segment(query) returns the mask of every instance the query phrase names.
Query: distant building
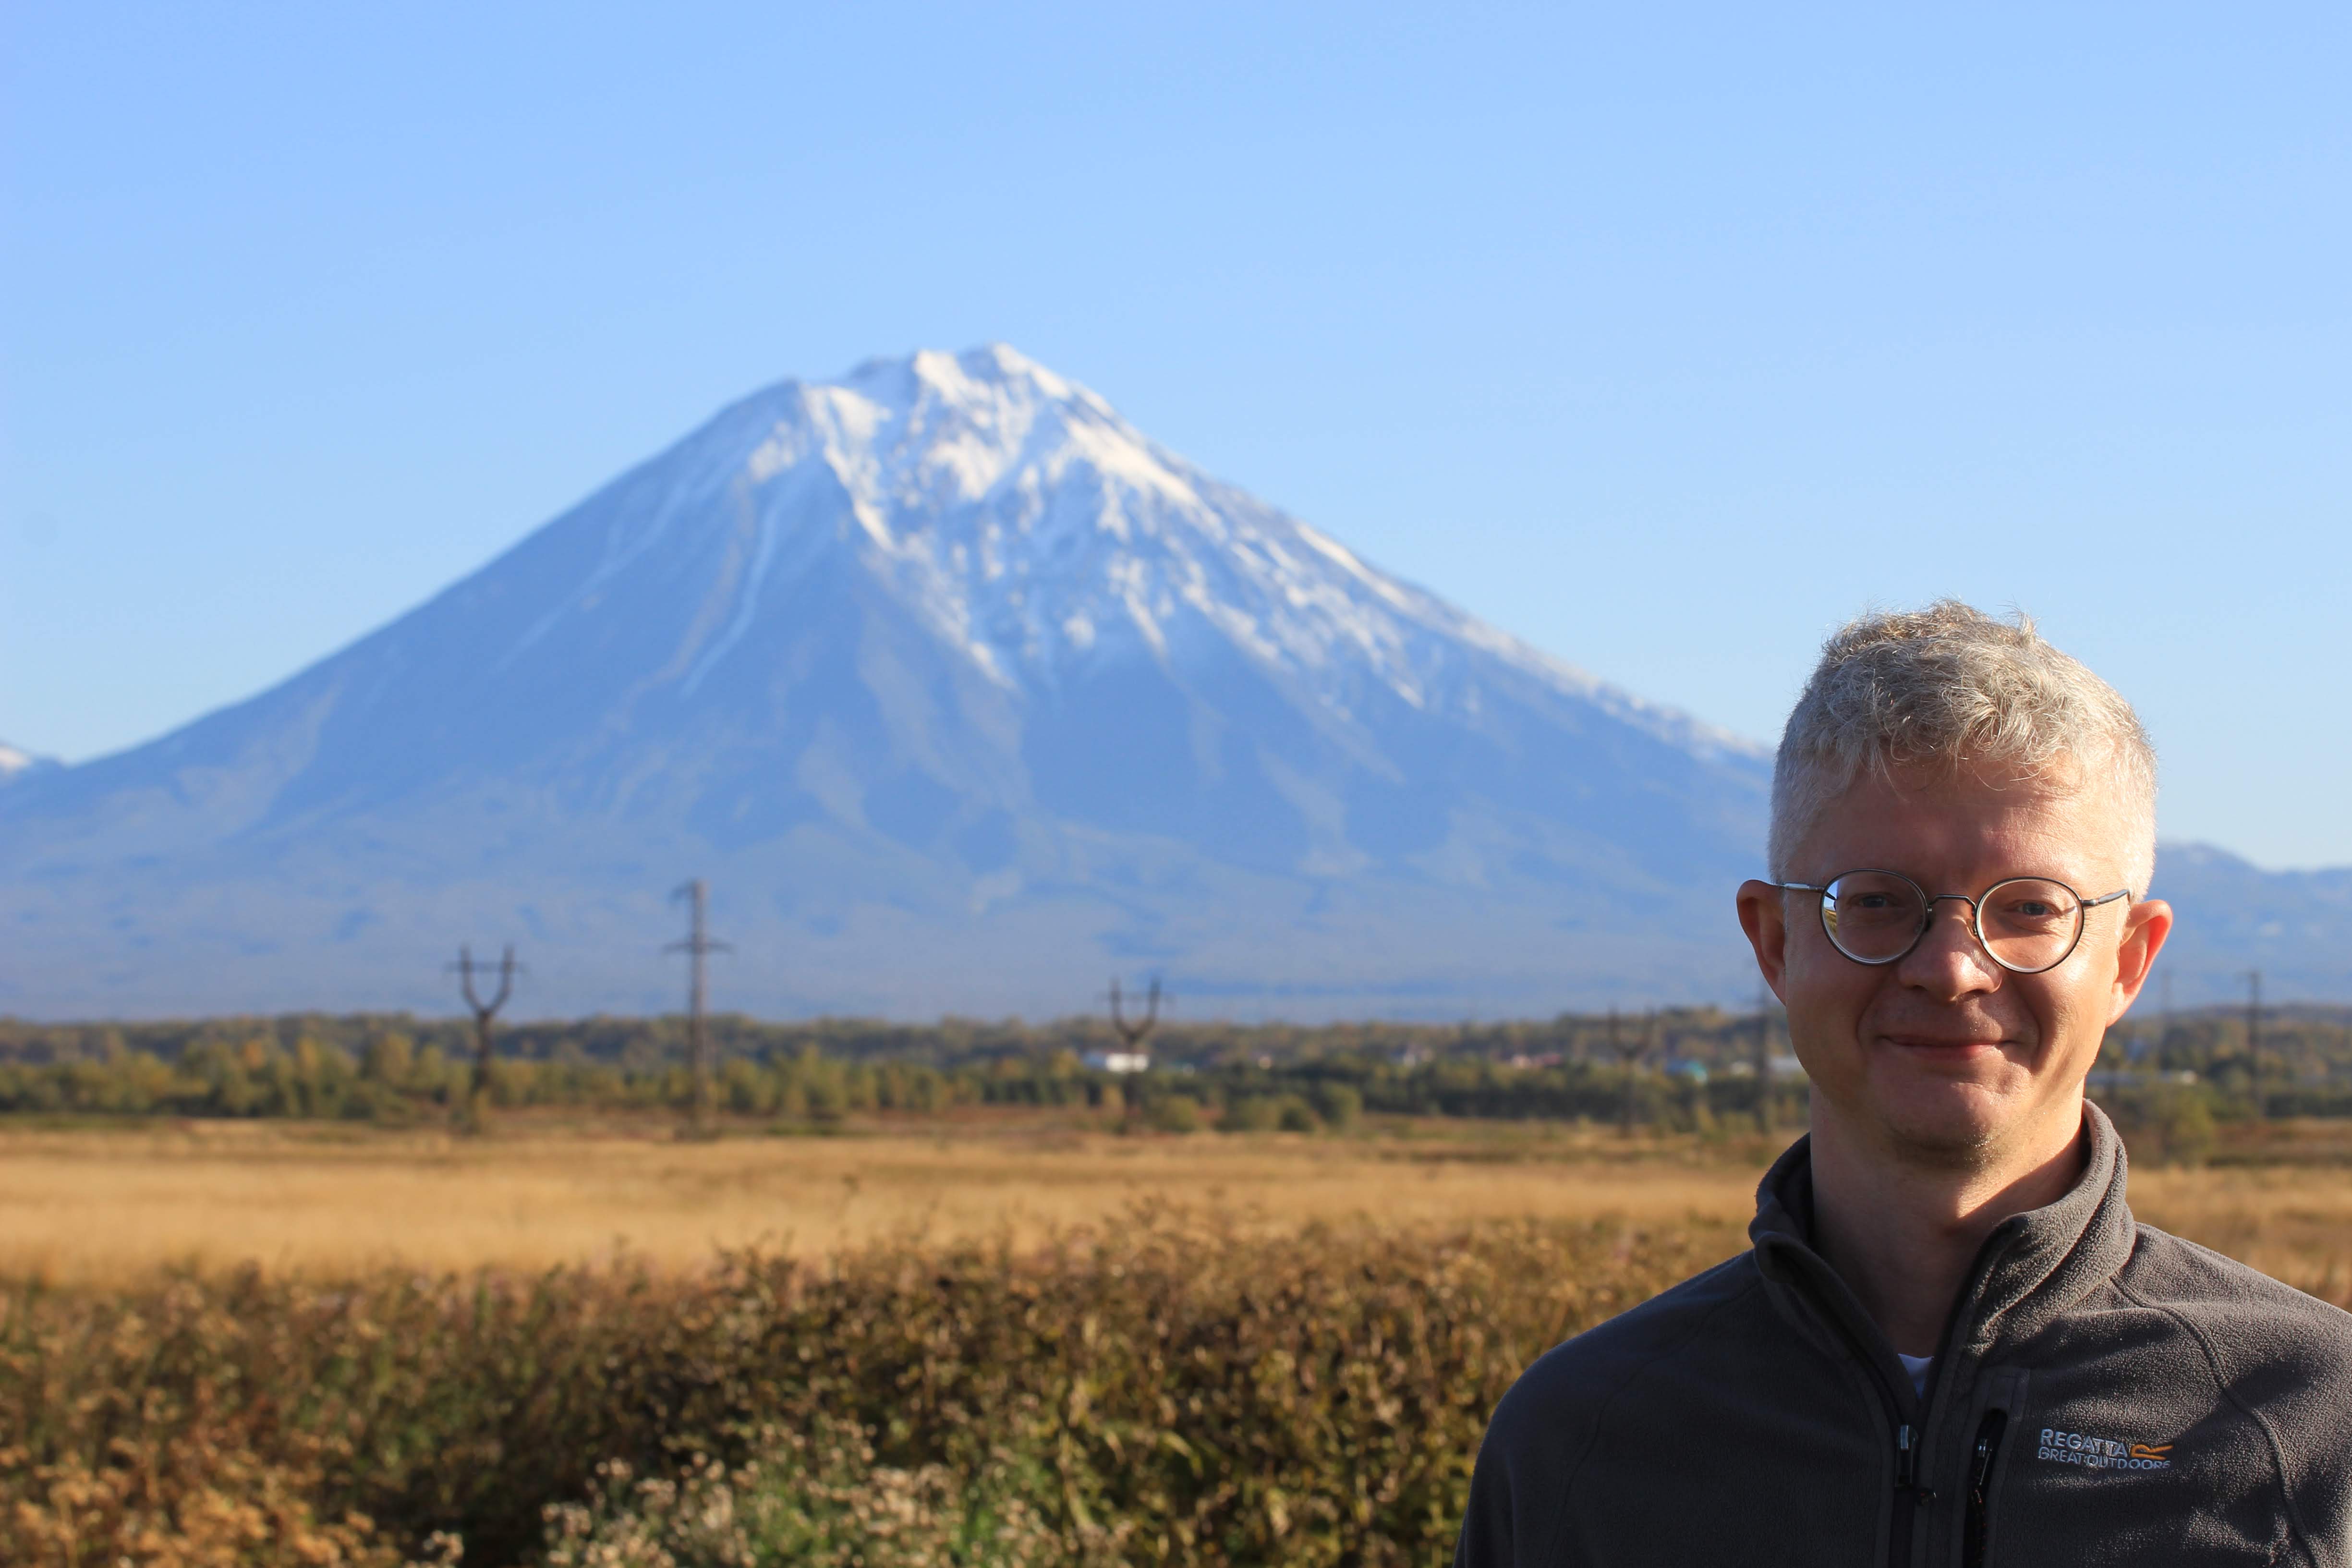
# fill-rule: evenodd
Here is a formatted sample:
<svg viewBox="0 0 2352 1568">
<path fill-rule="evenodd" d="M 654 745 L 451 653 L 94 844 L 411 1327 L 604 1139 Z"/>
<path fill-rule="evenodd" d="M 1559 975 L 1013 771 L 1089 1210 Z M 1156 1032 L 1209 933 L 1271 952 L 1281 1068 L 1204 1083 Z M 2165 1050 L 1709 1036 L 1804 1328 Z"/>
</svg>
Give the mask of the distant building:
<svg viewBox="0 0 2352 1568">
<path fill-rule="evenodd" d="M 2194 1084 L 2199 1081 L 2199 1074 L 2190 1068 L 2161 1071 L 2096 1069 L 2087 1075 L 2087 1086 L 2094 1089 L 2140 1087 L 2161 1083 L 2179 1085 Z"/>
<path fill-rule="evenodd" d="M 1149 1053 L 1096 1049 L 1085 1053 L 1081 1059 L 1083 1066 L 1091 1070 L 1118 1074 L 1138 1073 L 1149 1070 L 1151 1064 Z"/>
</svg>

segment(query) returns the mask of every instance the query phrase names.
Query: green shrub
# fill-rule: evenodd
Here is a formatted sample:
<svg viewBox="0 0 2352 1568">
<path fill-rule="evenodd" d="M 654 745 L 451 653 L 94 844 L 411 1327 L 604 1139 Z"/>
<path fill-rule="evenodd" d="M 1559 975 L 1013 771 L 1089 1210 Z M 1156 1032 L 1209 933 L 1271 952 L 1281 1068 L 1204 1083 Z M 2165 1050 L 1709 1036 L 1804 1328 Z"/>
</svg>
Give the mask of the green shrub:
<svg viewBox="0 0 2352 1568">
<path fill-rule="evenodd" d="M 1305 1097 L 1297 1094 L 1240 1095 L 1229 1102 L 1218 1125 L 1222 1131 L 1235 1132 L 1294 1131 L 1311 1132 L 1318 1130 L 1322 1123 Z"/>
<path fill-rule="evenodd" d="M 1351 1130 L 1360 1121 L 1364 1100 L 1360 1090 L 1349 1084 L 1333 1082 L 1318 1085 L 1315 1097 L 1316 1108 L 1324 1121 L 1335 1131 L 1344 1131 Z"/>
<path fill-rule="evenodd" d="M 625 1269 L 426 1279 L 397 1271 L 339 1285 L 246 1273 L 226 1279 L 168 1279 L 118 1293 L 11 1286 L 0 1294 L 0 1506 L 15 1562 L 374 1563 L 462 1541 L 467 1568 L 590 1561 L 594 1542 L 656 1542 L 680 1563 L 815 1561 L 1087 1563 L 1102 1553 L 1178 1564 L 1428 1563 L 1451 1542 L 1486 1413 L 1542 1349 L 1733 1250 L 1733 1230 L 1641 1233 L 1606 1225 L 1522 1224 L 1447 1235 L 1320 1230 L 1262 1240 L 1167 1214 L 1142 1213 L 1104 1237 L 1073 1236 L 1032 1256 L 980 1247 L 873 1248 L 818 1266 L 742 1253 L 702 1276 L 661 1279 Z M 688 1552 L 697 1500 L 764 1521 L 750 1558 Z M 907 1551 L 894 1557 L 845 1498 L 894 1497 Z M 192 1520 L 229 1543 L 210 1557 L 156 1546 Z"/>
<path fill-rule="evenodd" d="M 2219 1131 L 2211 1087 L 2201 1083 L 2162 1083 L 2133 1088 L 2099 1096 L 2103 1108 L 2108 1110 L 2123 1134 L 2133 1161 L 2144 1164 L 2195 1167 L 2204 1165 L 2212 1154 Z"/>
<path fill-rule="evenodd" d="M 1058 1510 L 1058 1480 L 1050 1468 L 1004 1448 L 991 1452 L 974 1474 L 961 1476 L 937 1463 L 902 1469 L 877 1463 L 869 1434 L 853 1426 L 821 1417 L 807 1434 L 772 1426 L 761 1430 L 747 1458 L 733 1466 L 706 1456 L 677 1476 L 638 1477 L 625 1463 L 607 1462 L 585 1501 L 556 1505 L 547 1510 L 543 1568 L 735 1568 L 749 1564 L 809 1565 L 813 1568 L 879 1568 L 889 1564 L 1025 1568 L 1053 1564 L 1114 1564 L 1131 1531 L 1087 1524 L 1066 1533 L 1051 1521 Z"/>
<path fill-rule="evenodd" d="M 1150 1102 L 1147 1114 L 1148 1122 L 1154 1130 L 1173 1133 L 1191 1133 L 1198 1131 L 1202 1124 L 1201 1108 L 1198 1101 L 1188 1096 L 1171 1094 L 1159 1097 Z"/>
<path fill-rule="evenodd" d="M 1219 1131 L 1229 1132 L 1262 1132 L 1275 1131 L 1280 1121 L 1280 1102 L 1276 1097 L 1265 1095 L 1245 1095 L 1234 1098 L 1227 1103 L 1218 1122 Z"/>
</svg>

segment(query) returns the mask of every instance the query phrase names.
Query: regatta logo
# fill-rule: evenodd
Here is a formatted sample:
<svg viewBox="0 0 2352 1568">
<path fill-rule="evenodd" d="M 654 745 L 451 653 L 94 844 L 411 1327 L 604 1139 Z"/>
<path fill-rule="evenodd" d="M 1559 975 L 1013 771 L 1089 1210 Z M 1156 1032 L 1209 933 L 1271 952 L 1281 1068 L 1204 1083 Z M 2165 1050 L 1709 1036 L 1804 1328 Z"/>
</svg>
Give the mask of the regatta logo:
<svg viewBox="0 0 2352 1568">
<path fill-rule="evenodd" d="M 2171 1468 L 2170 1444 L 2152 1446 L 2043 1427 L 2040 1434 L 2037 1458 L 2106 1470 L 2162 1470 Z"/>
</svg>

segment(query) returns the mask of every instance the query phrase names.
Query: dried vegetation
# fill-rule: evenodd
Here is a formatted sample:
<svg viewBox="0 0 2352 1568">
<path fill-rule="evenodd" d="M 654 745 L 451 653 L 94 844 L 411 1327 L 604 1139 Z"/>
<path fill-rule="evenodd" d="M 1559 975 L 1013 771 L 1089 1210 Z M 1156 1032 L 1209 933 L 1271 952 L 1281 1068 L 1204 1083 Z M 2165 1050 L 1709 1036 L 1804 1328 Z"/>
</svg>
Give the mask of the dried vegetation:
<svg viewBox="0 0 2352 1568">
<path fill-rule="evenodd" d="M 100 1292 L 20 1286 L 0 1326 L 0 1425 L 14 1435 L 0 1480 L 20 1559 L 48 1563 L 372 1563 L 463 1547 L 465 1562 L 652 1563 L 1428 1563 L 1451 1535 L 1484 1415 L 1517 1371 L 1545 1347 L 1734 1249 L 1728 1226 L 1639 1232 L 1611 1222 L 1504 1224 L 1446 1236 L 1325 1228 L 1250 1238 L 1163 1214 L 1139 1215 L 1116 1236 L 1071 1237 L 1024 1256 L 995 1246 L 876 1247 L 823 1265 L 739 1253 L 708 1274 L 662 1277 L 629 1268 L 561 1269 L 528 1278 L 384 1274 L 328 1285 L 251 1272 Z"/>
<path fill-rule="evenodd" d="M 558 1568 L 742 1564 L 1424 1564 L 1444 1556 L 1486 1411 L 1540 1350 L 1734 1250 L 1764 1147 L 1531 1130 L 1381 1138 L 1118 1138 L 1029 1127 L 1012 1136 L 794 1139 L 686 1144 L 566 1131 L 459 1141 L 18 1131 L 0 1147 L 0 1230 L 18 1245 L 0 1289 L 0 1560 L 52 1565 L 541 1563 Z M 2133 1181 L 2143 1216 L 2352 1304 L 2352 1177 L 2335 1133 L 2278 1134 L 2201 1171 L 2142 1163 Z M 288 1224 L 268 1268 L 228 1262 L 267 1238 L 273 1212 Z M 817 1241 L 719 1251 L 709 1242 L 814 1233 Z"/>
</svg>

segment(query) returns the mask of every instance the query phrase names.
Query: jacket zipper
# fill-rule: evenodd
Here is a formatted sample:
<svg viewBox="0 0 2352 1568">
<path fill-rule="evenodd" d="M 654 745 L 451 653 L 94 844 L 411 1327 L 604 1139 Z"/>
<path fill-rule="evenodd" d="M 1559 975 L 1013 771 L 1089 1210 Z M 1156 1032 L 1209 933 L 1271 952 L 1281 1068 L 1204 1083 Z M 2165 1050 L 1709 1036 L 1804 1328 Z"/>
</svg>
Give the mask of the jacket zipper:
<svg viewBox="0 0 2352 1568">
<path fill-rule="evenodd" d="M 1962 1568 L 1984 1568 L 1990 1479 L 2007 1419 L 2006 1413 L 1997 1408 L 1988 1410 L 1978 1430 L 1973 1448 L 1962 1557 Z"/>
<path fill-rule="evenodd" d="M 1918 1435 L 1908 1423 L 1898 1426 L 1895 1437 L 1895 1501 L 1889 1536 L 1890 1568 L 1908 1568 L 1918 1509 L 1934 1500 L 1934 1490 L 1916 1485 L 1917 1447 Z"/>
</svg>

